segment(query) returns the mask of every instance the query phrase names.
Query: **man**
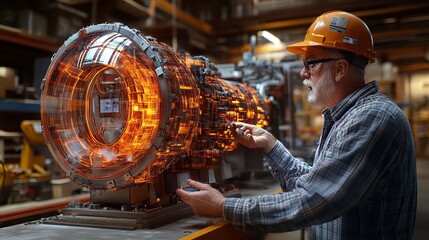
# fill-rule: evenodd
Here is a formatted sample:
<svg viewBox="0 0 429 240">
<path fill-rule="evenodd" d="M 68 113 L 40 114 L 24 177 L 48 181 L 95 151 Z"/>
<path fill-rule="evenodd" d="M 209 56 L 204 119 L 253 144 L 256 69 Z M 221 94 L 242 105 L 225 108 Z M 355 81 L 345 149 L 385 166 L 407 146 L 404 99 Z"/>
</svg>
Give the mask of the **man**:
<svg viewBox="0 0 429 240">
<path fill-rule="evenodd" d="M 362 20 L 351 14 L 339 11 L 332 11 L 319 16 L 308 30 L 304 41 L 288 46 L 289 51 L 303 56 L 304 66 L 300 74 L 308 88 L 308 101 L 313 104 L 320 104 L 326 107 L 322 113 L 325 121 L 313 166 L 307 164 L 294 158 L 289 151 L 266 130 L 243 123 L 235 123 L 236 130 L 233 134 L 240 143 L 250 148 L 261 148 L 267 155 L 273 175 L 285 191 L 281 194 L 266 195 L 253 198 L 226 198 L 216 190 L 206 184 L 189 180 L 190 185 L 200 191 L 190 193 L 178 188 L 177 192 L 182 200 L 189 204 L 196 214 L 211 217 L 223 217 L 241 230 L 255 230 L 267 232 L 282 232 L 310 227 L 309 231 L 311 239 L 412 239 L 415 224 L 416 200 L 416 171 L 413 139 L 408 121 L 403 112 L 395 104 L 379 93 L 376 82 L 365 83 L 364 70 L 368 62 L 375 62 L 372 36 L 367 26 Z"/>
</svg>

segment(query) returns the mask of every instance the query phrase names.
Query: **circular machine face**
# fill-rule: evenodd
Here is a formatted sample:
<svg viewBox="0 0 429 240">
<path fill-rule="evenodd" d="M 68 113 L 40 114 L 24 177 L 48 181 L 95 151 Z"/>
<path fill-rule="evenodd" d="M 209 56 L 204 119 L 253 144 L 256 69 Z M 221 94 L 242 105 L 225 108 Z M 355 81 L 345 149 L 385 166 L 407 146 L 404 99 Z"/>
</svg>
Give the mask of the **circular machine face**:
<svg viewBox="0 0 429 240">
<path fill-rule="evenodd" d="M 41 104 L 41 117 L 45 139 L 52 154 L 59 165 L 72 179 L 91 188 L 104 189 L 117 189 L 136 183 L 149 182 L 172 163 L 176 160 L 176 156 L 189 148 L 198 124 L 199 98 L 199 91 L 191 73 L 177 54 L 168 47 L 151 38 L 146 38 L 137 31 L 120 24 L 100 24 L 84 28 L 69 38 L 54 56 L 42 83 Z"/>
</svg>

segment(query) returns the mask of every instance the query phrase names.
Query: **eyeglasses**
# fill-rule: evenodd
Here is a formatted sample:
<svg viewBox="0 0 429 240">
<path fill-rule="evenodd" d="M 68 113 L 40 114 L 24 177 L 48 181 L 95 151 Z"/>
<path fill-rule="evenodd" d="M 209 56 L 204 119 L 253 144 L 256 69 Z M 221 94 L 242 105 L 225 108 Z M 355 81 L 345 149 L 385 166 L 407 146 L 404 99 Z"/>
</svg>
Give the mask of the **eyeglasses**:
<svg viewBox="0 0 429 240">
<path fill-rule="evenodd" d="M 324 58 L 322 59 L 308 60 L 304 59 L 303 61 L 304 67 L 307 73 L 308 72 L 309 74 L 310 70 L 310 66 L 312 67 L 316 64 L 325 62 L 338 60 L 342 58 Z"/>
</svg>

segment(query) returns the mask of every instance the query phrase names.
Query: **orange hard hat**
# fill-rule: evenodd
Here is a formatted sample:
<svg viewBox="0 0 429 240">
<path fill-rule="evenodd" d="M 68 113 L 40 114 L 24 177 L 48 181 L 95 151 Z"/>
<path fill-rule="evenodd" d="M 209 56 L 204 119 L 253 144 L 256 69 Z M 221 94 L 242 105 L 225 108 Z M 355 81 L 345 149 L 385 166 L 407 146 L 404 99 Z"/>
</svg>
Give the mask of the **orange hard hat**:
<svg viewBox="0 0 429 240">
<path fill-rule="evenodd" d="M 306 55 L 307 47 L 318 46 L 337 49 L 351 52 L 366 58 L 371 62 L 375 62 L 375 53 L 373 49 L 373 40 L 372 35 L 368 27 L 361 19 L 354 15 L 343 11 L 331 11 L 323 14 L 316 19 L 307 31 L 304 41 L 287 46 L 287 48 L 290 52 L 301 55 Z"/>
</svg>

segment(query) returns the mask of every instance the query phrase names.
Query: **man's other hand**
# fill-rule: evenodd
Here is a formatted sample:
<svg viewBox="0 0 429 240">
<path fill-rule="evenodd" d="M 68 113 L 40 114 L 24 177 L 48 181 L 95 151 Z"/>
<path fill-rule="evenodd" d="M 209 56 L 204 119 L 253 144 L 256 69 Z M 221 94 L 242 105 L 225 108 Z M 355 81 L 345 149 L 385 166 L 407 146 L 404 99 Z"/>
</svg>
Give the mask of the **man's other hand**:
<svg viewBox="0 0 429 240">
<path fill-rule="evenodd" d="M 192 189 L 192 191 L 188 191 L 185 189 L 180 188 L 175 191 L 180 196 L 181 200 L 188 204 L 192 208 L 194 213 L 197 215 L 209 217 L 223 217 L 223 211 L 224 201 L 225 197 L 217 190 L 211 187 L 210 185 L 189 179 L 188 182 L 189 185 Z"/>
</svg>

